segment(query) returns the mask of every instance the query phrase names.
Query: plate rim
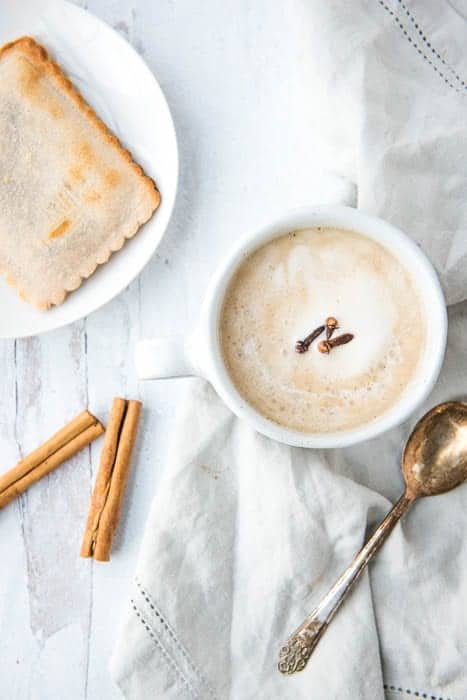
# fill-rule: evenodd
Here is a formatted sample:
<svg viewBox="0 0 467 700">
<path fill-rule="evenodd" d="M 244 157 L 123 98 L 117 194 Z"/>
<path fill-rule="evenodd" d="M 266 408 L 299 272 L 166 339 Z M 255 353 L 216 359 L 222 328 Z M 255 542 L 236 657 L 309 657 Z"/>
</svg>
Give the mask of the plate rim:
<svg viewBox="0 0 467 700">
<path fill-rule="evenodd" d="M 169 119 L 169 125 L 173 138 L 173 161 L 174 181 L 173 188 L 166 209 L 166 220 L 154 245 L 149 247 L 148 253 L 142 256 L 142 261 L 135 269 L 134 274 L 122 284 L 117 284 L 113 287 L 109 285 L 109 293 L 94 306 L 85 312 L 79 311 L 65 319 L 61 319 L 46 328 L 41 328 L 32 332 L 26 329 L 22 332 L 2 332 L 0 327 L 0 340 L 12 340 L 36 337 L 70 325 L 75 322 L 86 318 L 109 303 L 120 294 L 139 276 L 150 261 L 159 246 L 165 235 L 173 214 L 178 194 L 180 168 L 179 149 L 176 129 L 172 113 L 167 99 L 157 77 L 141 55 L 126 38 L 121 35 L 115 28 L 89 10 L 81 7 L 68 0 L 61 0 L 61 4 L 67 7 L 70 11 L 87 18 L 91 18 L 94 23 L 103 27 L 112 34 L 115 39 L 131 52 L 147 75 L 152 80 L 164 103 Z M 42 312 L 38 310 L 37 313 L 47 315 L 47 311 Z M 123 252 L 127 242 L 124 243 L 123 251 L 116 251 L 117 253 Z M 157 209 L 153 215 L 157 217 Z M 131 153 L 131 144 L 128 145 Z M 164 202 L 168 201 L 164 196 Z"/>
</svg>

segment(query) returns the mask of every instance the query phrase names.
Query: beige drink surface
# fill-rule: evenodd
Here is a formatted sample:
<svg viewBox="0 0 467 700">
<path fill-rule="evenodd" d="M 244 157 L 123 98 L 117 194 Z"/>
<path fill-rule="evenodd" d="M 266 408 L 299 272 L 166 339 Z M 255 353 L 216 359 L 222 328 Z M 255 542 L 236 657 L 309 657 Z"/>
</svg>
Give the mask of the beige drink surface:
<svg viewBox="0 0 467 700">
<path fill-rule="evenodd" d="M 394 405 L 415 375 L 425 344 L 426 327 L 423 304 L 408 271 L 386 248 L 358 233 L 325 228 L 293 232 L 269 242 L 246 259 L 233 278 L 227 291 L 220 321 L 221 346 L 226 366 L 233 382 L 244 399 L 267 418 L 285 427 L 307 433 L 320 433 L 345 430 L 367 423 L 380 416 Z M 322 336 L 302 355 L 295 351 L 295 341 L 304 338 L 328 316 L 337 317 L 340 326 L 335 335 L 350 331 L 355 337 L 350 343 L 333 349 L 329 355 L 321 354 L 317 348 Z"/>
</svg>

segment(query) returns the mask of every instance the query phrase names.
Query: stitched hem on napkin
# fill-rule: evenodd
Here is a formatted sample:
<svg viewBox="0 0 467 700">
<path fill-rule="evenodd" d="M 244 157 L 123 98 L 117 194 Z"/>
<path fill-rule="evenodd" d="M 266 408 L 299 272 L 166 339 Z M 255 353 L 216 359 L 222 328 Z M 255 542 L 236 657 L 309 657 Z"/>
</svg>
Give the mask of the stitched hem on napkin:
<svg viewBox="0 0 467 700">
<path fill-rule="evenodd" d="M 193 661 L 187 650 L 177 636 L 174 630 L 152 597 L 139 579 L 135 579 L 135 593 L 131 601 L 133 611 L 157 650 L 160 654 L 178 681 L 189 692 L 190 697 L 203 699 L 208 698 L 215 700 L 215 694 L 200 670 Z"/>
<path fill-rule="evenodd" d="M 450 88 L 457 92 L 465 93 L 467 89 L 467 83 L 462 78 L 456 70 L 452 67 L 435 47 L 432 41 L 421 27 L 421 22 L 407 6 L 402 0 L 400 0 L 396 3 L 389 4 L 384 0 L 378 0 L 379 5 L 392 17 L 398 28 L 408 42 L 419 55 L 438 75 Z"/>
<path fill-rule="evenodd" d="M 408 688 L 405 686 L 384 684 L 385 693 L 387 698 L 404 696 L 410 698 L 421 698 L 425 700 L 454 700 L 453 698 L 436 694 L 432 692 L 416 690 Z"/>
</svg>

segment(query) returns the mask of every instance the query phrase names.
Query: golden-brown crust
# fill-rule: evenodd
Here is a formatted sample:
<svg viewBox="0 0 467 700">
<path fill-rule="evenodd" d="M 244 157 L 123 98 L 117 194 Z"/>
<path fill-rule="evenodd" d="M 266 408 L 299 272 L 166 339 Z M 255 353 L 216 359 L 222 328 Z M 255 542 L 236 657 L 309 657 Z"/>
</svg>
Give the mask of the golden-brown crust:
<svg viewBox="0 0 467 700">
<path fill-rule="evenodd" d="M 97 129 L 105 140 L 117 150 L 120 154 L 131 166 L 134 171 L 142 178 L 153 197 L 154 209 L 160 205 L 160 194 L 154 182 L 134 160 L 130 152 L 124 148 L 118 139 L 98 116 L 67 77 L 60 66 L 51 59 L 46 49 L 30 36 L 23 36 L 0 47 L 0 60 L 5 53 L 15 49 L 19 50 L 50 76 L 61 90 L 66 93 L 75 105 Z"/>
<path fill-rule="evenodd" d="M 0 59 L 10 51 L 19 51 L 34 65 L 49 76 L 58 88 L 65 93 L 77 108 L 96 129 L 104 140 L 116 150 L 123 159 L 127 162 L 144 185 L 152 201 L 152 210 L 144 221 L 140 221 L 130 230 L 126 232 L 119 243 L 111 248 L 107 258 L 93 264 L 91 269 L 78 273 L 76 283 L 73 288 L 65 289 L 60 296 L 44 303 L 36 303 L 36 307 L 42 310 L 61 303 L 70 292 L 79 287 L 82 281 L 91 276 L 98 266 L 107 262 L 111 255 L 122 247 L 126 239 L 132 238 L 143 224 L 149 219 L 160 204 L 160 194 L 154 182 L 134 160 L 131 154 L 98 116 L 67 77 L 59 65 L 52 60 L 45 48 L 29 36 L 23 36 L 0 47 Z M 14 281 L 7 270 L 2 269 L 3 275 L 9 285 L 17 287 Z M 17 288 L 20 297 L 25 298 L 23 291 Z"/>
</svg>

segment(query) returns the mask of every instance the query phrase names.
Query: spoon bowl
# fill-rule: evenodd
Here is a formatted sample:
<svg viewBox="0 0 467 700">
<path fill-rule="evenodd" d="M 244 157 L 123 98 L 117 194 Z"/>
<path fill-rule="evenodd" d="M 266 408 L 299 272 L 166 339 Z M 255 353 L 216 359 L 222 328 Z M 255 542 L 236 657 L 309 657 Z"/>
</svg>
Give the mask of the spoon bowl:
<svg viewBox="0 0 467 700">
<path fill-rule="evenodd" d="M 406 494 L 414 499 L 419 497 L 436 495 L 449 491 L 467 480 L 467 403 L 450 401 L 439 405 L 428 412 L 416 425 L 405 447 L 402 463 L 403 473 L 406 485 Z"/>
</svg>

